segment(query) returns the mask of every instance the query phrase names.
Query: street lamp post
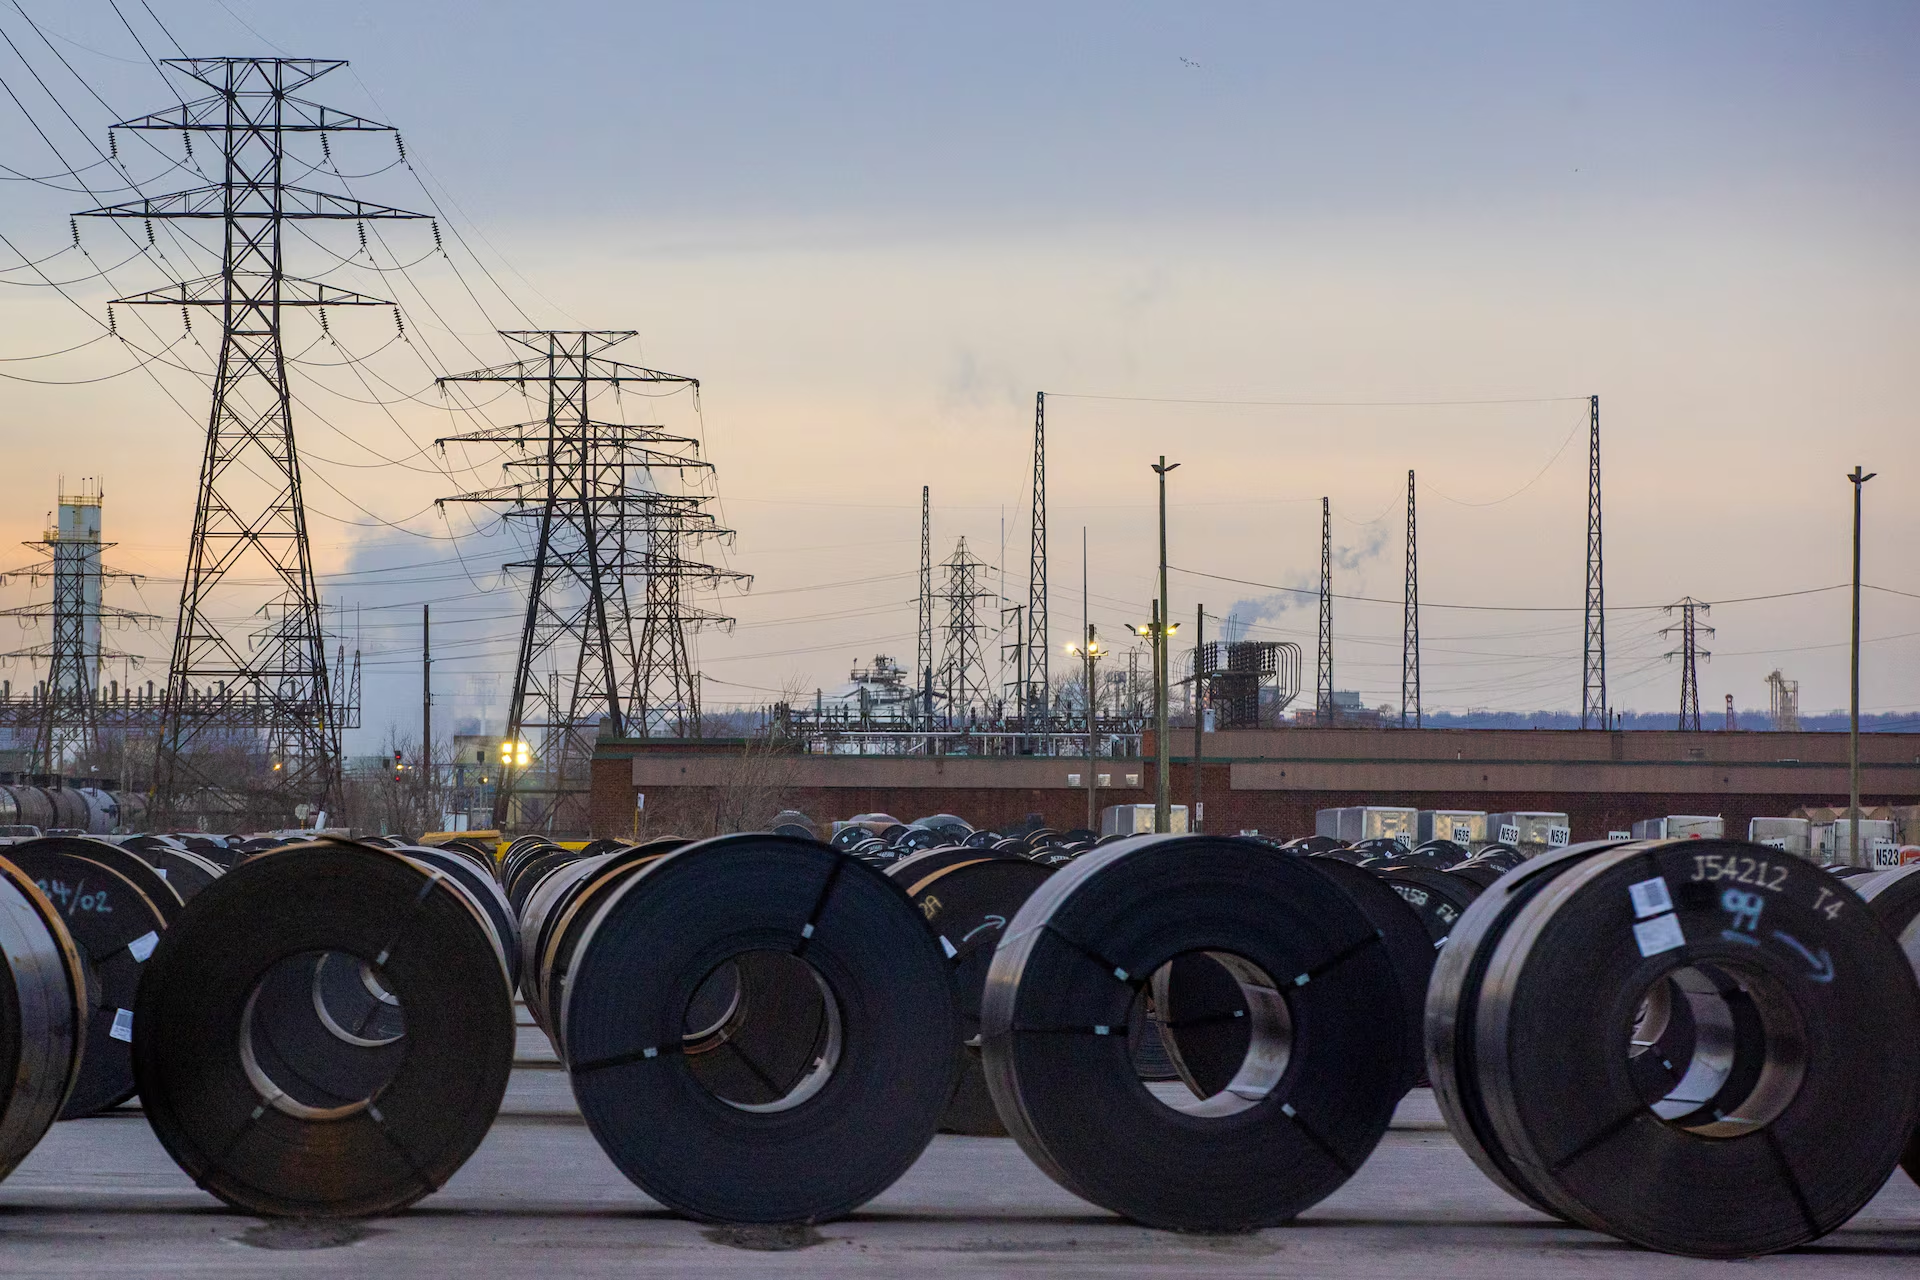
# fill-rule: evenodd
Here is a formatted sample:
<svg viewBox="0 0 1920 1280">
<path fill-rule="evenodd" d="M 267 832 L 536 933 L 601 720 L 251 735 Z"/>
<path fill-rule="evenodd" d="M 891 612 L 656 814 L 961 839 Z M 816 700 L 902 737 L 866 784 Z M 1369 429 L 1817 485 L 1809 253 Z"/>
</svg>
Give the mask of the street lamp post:
<svg viewBox="0 0 1920 1280">
<path fill-rule="evenodd" d="M 1852 579 L 1849 767 L 1850 773 L 1849 838 L 1848 865 L 1861 866 L 1859 828 L 1861 824 L 1859 742 L 1860 662 L 1862 491 L 1865 482 L 1872 479 L 1877 473 L 1863 473 L 1863 469 L 1858 465 L 1847 477 L 1854 487 L 1853 518 Z"/>
<path fill-rule="evenodd" d="M 1089 623 L 1086 627 L 1086 636 L 1084 645 L 1068 644 L 1066 652 L 1083 658 L 1085 670 L 1086 710 L 1086 776 L 1087 828 L 1098 833 L 1096 756 L 1097 707 L 1096 684 L 1096 663 L 1107 654 L 1098 641 L 1095 627 Z"/>
<path fill-rule="evenodd" d="M 1163 454 L 1152 468 L 1158 477 L 1159 499 L 1159 533 L 1158 596 L 1155 607 L 1154 627 L 1156 632 L 1155 663 L 1156 700 L 1155 711 L 1156 774 L 1155 831 L 1163 834 L 1171 830 L 1170 778 L 1170 752 L 1168 716 L 1168 658 L 1166 638 L 1175 628 L 1170 622 L 1167 573 L 1166 475 L 1181 464 L 1170 464 Z"/>
</svg>

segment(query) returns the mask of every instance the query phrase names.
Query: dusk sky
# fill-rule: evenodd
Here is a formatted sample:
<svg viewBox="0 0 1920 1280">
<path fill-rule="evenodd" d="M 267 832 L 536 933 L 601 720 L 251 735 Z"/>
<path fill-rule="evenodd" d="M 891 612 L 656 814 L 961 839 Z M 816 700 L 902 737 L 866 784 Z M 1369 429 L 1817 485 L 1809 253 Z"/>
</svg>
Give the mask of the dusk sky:
<svg viewBox="0 0 1920 1280">
<path fill-rule="evenodd" d="M 1916 442 L 1920 332 L 1920 8 L 1908 3 L 966 5 L 148 0 L 187 52 L 348 58 L 302 95 L 400 126 L 411 172 L 385 139 L 331 142 L 360 199 L 442 213 L 443 258 L 424 223 L 379 227 L 367 266 L 351 223 L 289 242 L 290 267 L 402 303 L 406 340 L 386 309 L 289 322 L 317 558 L 329 596 L 356 605 L 370 676 L 358 750 L 419 726 L 417 603 L 435 601 L 437 676 L 447 717 L 501 717 L 522 600 L 496 570 L 515 551 L 478 513 L 438 514 L 433 499 L 497 482 L 495 457 L 429 447 L 464 426 L 431 379 L 511 358 L 494 328 L 635 328 L 625 358 L 701 379 L 702 396 L 601 406 L 703 433 L 748 593 L 717 602 L 740 625 L 699 640 L 709 703 L 760 703 L 782 688 L 831 687 L 879 653 L 912 659 L 920 485 L 932 485 L 937 560 L 962 537 L 1024 603 L 1033 394 L 1048 392 L 1054 650 L 1079 627 L 1081 527 L 1088 529 L 1092 619 L 1110 637 L 1144 616 L 1153 581 L 1153 459 L 1170 457 L 1173 614 L 1238 612 L 1261 637 L 1313 642 L 1312 606 L 1279 608 L 1262 585 L 1314 584 L 1321 494 L 1333 500 L 1338 592 L 1395 601 L 1336 605 L 1336 684 L 1398 707 L 1405 473 L 1418 472 L 1426 704 L 1433 710 L 1578 708 L 1587 395 L 1603 403 L 1611 693 L 1619 708 L 1674 711 L 1680 678 L 1659 606 L 1688 596 L 1716 602 L 1701 705 L 1765 708 L 1768 670 L 1800 680 L 1803 711 L 1845 706 L 1848 603 L 1849 578 L 1850 468 L 1868 468 L 1865 623 L 1863 710 L 1920 712 L 1920 597 Z M 191 516 L 216 318 L 117 309 L 116 327 L 186 368 L 149 367 L 111 337 L 54 359 L 21 360 L 98 338 L 109 298 L 156 285 L 197 250 L 161 236 L 170 263 L 143 260 L 144 229 L 84 219 L 75 253 L 67 215 L 119 198 L 104 125 L 175 101 L 148 59 L 176 52 L 140 0 L 21 0 L 50 44 L 16 12 L 1 13 L 0 165 L 41 178 L 75 167 L 99 195 L 7 181 L 0 234 L 65 288 L 0 288 L 0 373 L 80 385 L 9 382 L 0 409 L 11 461 L 0 538 L 35 539 L 61 478 L 103 477 L 111 564 L 152 575 L 140 598 L 171 622 Z M 150 195 L 190 185 L 177 135 L 120 136 L 116 152 Z M 0 281 L 35 280 L 2 243 Z"/>
</svg>

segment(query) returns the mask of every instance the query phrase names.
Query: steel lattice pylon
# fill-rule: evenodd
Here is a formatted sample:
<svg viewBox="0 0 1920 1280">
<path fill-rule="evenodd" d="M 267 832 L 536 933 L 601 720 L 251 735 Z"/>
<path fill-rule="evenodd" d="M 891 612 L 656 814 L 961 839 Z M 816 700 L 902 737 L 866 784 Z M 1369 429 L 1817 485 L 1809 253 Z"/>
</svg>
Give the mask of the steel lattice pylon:
<svg viewBox="0 0 1920 1280">
<path fill-rule="evenodd" d="M 391 131 L 390 127 L 291 96 L 295 90 L 346 63 L 334 60 L 275 58 L 181 58 L 165 63 L 213 90 L 211 95 L 117 124 L 113 128 L 209 134 L 221 143 L 221 179 L 199 188 L 89 210 L 83 217 L 219 220 L 224 230 L 221 273 L 116 300 L 120 304 L 220 307 L 223 325 L 193 529 L 170 665 L 156 780 L 156 810 L 176 817 L 190 794 L 216 788 L 239 801 L 239 820 L 261 824 L 290 822 L 296 801 L 316 800 L 325 808 L 338 789 L 342 711 L 328 673 L 321 603 L 312 565 L 280 329 L 284 307 L 392 305 L 380 299 L 285 274 L 281 230 L 287 221 L 417 218 L 422 215 L 285 183 L 287 135 Z M 249 569 L 266 571 L 277 595 L 255 611 L 264 624 L 242 635 L 220 621 L 236 609 L 221 585 Z M 272 764 L 256 778 L 234 769 L 233 749 L 253 758 L 262 744 Z"/>
<path fill-rule="evenodd" d="M 632 331 L 506 331 L 503 336 L 535 352 L 535 358 L 440 379 L 440 383 L 503 383 L 544 388 L 547 404 L 543 420 L 444 438 L 436 443 L 487 443 L 509 448 L 507 484 L 441 500 L 502 506 L 506 518 L 529 527 L 532 557 L 505 567 L 529 574 L 528 594 L 506 732 L 508 743 L 527 742 L 533 758 L 506 771 L 496 795 L 495 823 L 513 822 L 509 807 L 516 795 L 523 800 L 517 823 L 552 830 L 585 830 L 585 792 L 593 746 L 603 724 L 613 736 L 700 735 L 699 687 L 688 636 L 703 625 L 729 625 L 732 619 L 695 607 L 687 598 L 690 586 L 749 580 L 747 576 L 688 558 L 683 551 L 694 542 L 731 536 L 704 510 L 706 495 L 662 492 L 656 485 L 661 473 L 710 472 L 695 440 L 652 426 L 606 422 L 592 416 L 593 395 L 629 383 L 699 386 L 695 379 L 605 359 L 601 353 L 634 335 Z M 630 597 L 637 581 L 642 601 L 637 632 Z"/>
<path fill-rule="evenodd" d="M 1331 581 L 1331 532 L 1330 499 L 1323 497 L 1320 582 L 1319 589 L 1319 620 L 1317 654 L 1316 720 L 1323 725 L 1332 725 L 1336 718 L 1333 696 L 1333 623 Z"/>
<path fill-rule="evenodd" d="M 946 706 L 946 721 L 949 726 L 964 722 L 987 704 L 988 680 L 981 624 L 978 617 L 978 602 L 992 598 L 992 593 L 979 588 L 979 573 L 987 566 L 971 554 L 963 536 L 952 555 L 942 564 L 947 571 L 947 585 L 942 597 L 946 607 L 945 641 L 942 666 L 936 680 Z"/>
<path fill-rule="evenodd" d="M 1415 472 L 1409 469 L 1407 485 L 1406 544 L 1403 632 L 1403 660 L 1400 727 L 1422 727 L 1420 675 L 1419 609 Z"/>
<path fill-rule="evenodd" d="M 1589 487 L 1581 728 L 1610 728 L 1610 715 L 1606 692 L 1603 559 L 1599 396 L 1590 397 Z"/>
<path fill-rule="evenodd" d="M 931 533 L 930 524 L 930 486 L 923 486 L 921 515 L 916 664 L 913 679 L 915 694 L 914 705 L 919 709 L 920 717 L 931 724 L 931 707 L 924 705 L 924 691 L 931 686 L 933 664 L 934 600 L 932 589 Z"/>
<path fill-rule="evenodd" d="M 1024 710 L 1029 723 L 1038 725 L 1043 735 L 1047 733 L 1050 715 L 1049 642 L 1046 529 L 1045 394 L 1036 392 L 1032 471 L 1029 598 L 1025 616 L 1025 649 L 1028 682 Z"/>
<path fill-rule="evenodd" d="M 1681 648 L 1664 655 L 1669 659 L 1680 656 L 1682 663 L 1682 675 L 1678 730 L 1698 732 L 1702 729 L 1697 676 L 1698 660 L 1711 658 L 1710 652 L 1698 647 L 1699 635 L 1714 635 L 1714 627 L 1697 622 L 1697 614 L 1710 611 L 1710 605 L 1688 597 L 1673 605 L 1663 607 L 1663 611 L 1670 614 L 1676 609 L 1680 611 L 1681 621 L 1677 624 L 1663 629 L 1662 635 L 1680 632 Z"/>
</svg>

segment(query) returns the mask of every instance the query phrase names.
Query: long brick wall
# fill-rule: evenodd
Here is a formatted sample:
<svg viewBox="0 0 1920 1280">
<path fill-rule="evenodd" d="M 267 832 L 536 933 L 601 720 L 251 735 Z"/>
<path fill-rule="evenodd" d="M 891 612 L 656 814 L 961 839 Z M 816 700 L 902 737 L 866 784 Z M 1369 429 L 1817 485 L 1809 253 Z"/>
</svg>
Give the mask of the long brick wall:
<svg viewBox="0 0 1920 1280">
<path fill-rule="evenodd" d="M 1796 806 L 1845 804 L 1847 796 L 1846 738 L 1837 734 L 1293 729 L 1206 735 L 1201 777 L 1205 829 L 1297 835 L 1313 831 L 1316 810 L 1348 805 L 1398 804 L 1432 808 L 1569 812 L 1575 838 L 1598 837 L 1640 819 L 1674 813 L 1721 814 L 1731 833 L 1744 833 L 1749 817 L 1784 815 Z M 683 744 L 655 739 L 603 742 L 596 752 L 593 777 L 593 833 L 617 835 L 682 827 L 701 834 L 746 788 L 748 800 L 781 801 L 821 822 L 877 810 L 907 821 L 936 812 L 952 812 L 978 825 L 999 826 L 1036 814 L 1062 830 L 1086 823 L 1086 797 L 1068 779 L 1085 771 L 1085 762 L 1068 757 L 971 758 L 792 756 L 742 769 L 744 743 Z M 1862 736 L 1863 804 L 1906 805 L 1920 800 L 1920 735 L 1871 734 Z M 1102 759 L 1095 768 L 1113 784 L 1098 790 L 1099 805 L 1152 801 L 1155 770 L 1149 759 Z M 1193 784 L 1190 734 L 1177 734 L 1170 777 L 1175 803 L 1189 802 Z M 644 828 L 634 807 L 636 794 L 647 795 Z"/>
</svg>

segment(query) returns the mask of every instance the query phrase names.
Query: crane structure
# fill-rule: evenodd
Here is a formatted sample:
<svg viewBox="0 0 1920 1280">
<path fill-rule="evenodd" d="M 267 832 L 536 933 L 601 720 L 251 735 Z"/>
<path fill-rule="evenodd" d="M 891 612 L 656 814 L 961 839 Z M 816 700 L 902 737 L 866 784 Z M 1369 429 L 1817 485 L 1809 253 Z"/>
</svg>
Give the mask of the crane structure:
<svg viewBox="0 0 1920 1280">
<path fill-rule="evenodd" d="M 116 299 L 115 304 L 218 308 L 222 329 L 191 536 L 168 675 L 156 763 L 155 820 L 180 824 L 189 810 L 217 809 L 239 826 L 289 825 L 300 802 L 326 806 L 339 791 L 341 731 L 354 716 L 335 701 L 340 681 L 329 676 L 323 608 L 313 569 L 282 337 L 282 314 L 289 308 L 392 306 L 389 301 L 287 274 L 283 249 L 285 224 L 420 218 L 427 216 L 290 183 L 286 175 L 324 172 L 288 149 L 295 138 L 360 133 L 392 133 L 392 127 L 294 96 L 309 83 L 347 64 L 337 60 L 275 57 L 173 58 L 163 63 L 212 93 L 112 125 L 112 129 L 210 135 L 218 143 L 218 178 L 201 186 L 87 210 L 79 216 L 220 224 L 220 273 Z M 265 599 L 247 580 L 257 575 L 267 581 Z"/>
<path fill-rule="evenodd" d="M 503 331 L 502 336 L 534 353 L 511 364 L 441 378 L 440 384 L 504 383 L 539 389 L 546 403 L 543 418 L 444 438 L 436 443 L 490 444 L 505 449 L 505 484 L 439 500 L 494 506 L 525 536 L 529 556 L 504 567 L 527 577 L 527 596 L 502 754 L 502 786 L 496 791 L 495 822 L 556 832 L 585 830 L 589 765 L 596 737 L 701 736 L 699 677 L 689 638 L 702 627 L 729 627 L 733 619 L 694 604 L 694 591 L 750 582 L 749 576 L 694 558 L 688 553 L 701 543 L 732 537 L 705 508 L 712 498 L 685 485 L 686 475 L 710 476 L 697 440 L 654 426 L 604 421 L 592 413 L 595 395 L 628 384 L 695 388 L 698 380 L 608 359 L 603 353 L 635 335 L 632 331 Z M 682 491 L 663 490 L 659 481 L 670 473 L 680 478 Z"/>
</svg>

